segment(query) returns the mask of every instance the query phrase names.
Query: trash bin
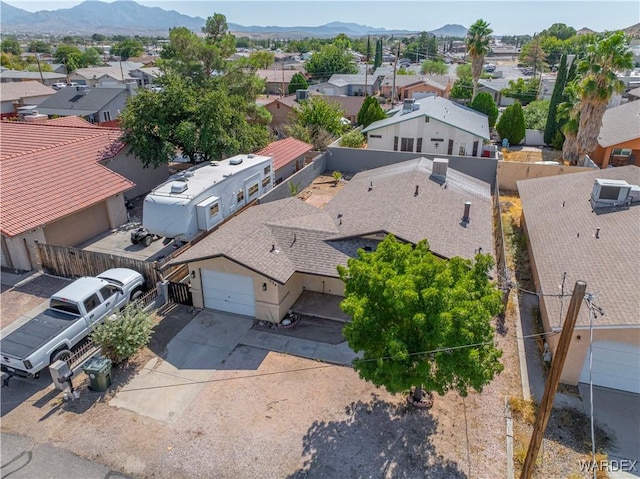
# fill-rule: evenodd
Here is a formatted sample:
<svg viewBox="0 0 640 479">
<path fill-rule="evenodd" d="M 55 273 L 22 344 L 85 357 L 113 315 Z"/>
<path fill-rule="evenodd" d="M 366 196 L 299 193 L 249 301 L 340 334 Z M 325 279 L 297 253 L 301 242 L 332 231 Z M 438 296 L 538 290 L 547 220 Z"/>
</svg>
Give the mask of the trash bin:
<svg viewBox="0 0 640 479">
<path fill-rule="evenodd" d="M 111 368 L 112 364 L 110 359 L 106 358 L 98 358 L 94 357 L 86 361 L 82 367 L 83 371 L 90 377 L 90 389 L 94 391 L 101 392 L 106 391 L 111 384 Z"/>
</svg>

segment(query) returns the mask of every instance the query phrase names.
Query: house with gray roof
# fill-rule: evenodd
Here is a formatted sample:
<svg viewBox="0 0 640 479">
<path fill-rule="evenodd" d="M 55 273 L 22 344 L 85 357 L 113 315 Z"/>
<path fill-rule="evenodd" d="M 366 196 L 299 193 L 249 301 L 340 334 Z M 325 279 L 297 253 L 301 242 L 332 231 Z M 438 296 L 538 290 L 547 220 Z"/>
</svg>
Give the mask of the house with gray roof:
<svg viewBox="0 0 640 479">
<path fill-rule="evenodd" d="M 52 95 L 56 93 L 54 89 L 34 80 L 29 81 L 4 83 L 0 89 L 0 117 L 5 118 L 17 115 L 17 109 L 23 106 L 32 105 L 36 106 Z"/>
<path fill-rule="evenodd" d="M 515 99 L 503 95 L 502 90 L 509 87 L 509 79 L 480 79 L 478 82 L 478 92 L 483 92 L 488 93 L 491 95 L 497 106 L 504 107 L 511 105 L 515 103 Z"/>
<path fill-rule="evenodd" d="M 79 116 L 92 123 L 102 123 L 116 120 L 125 107 L 127 99 L 132 95 L 132 89 L 122 87 L 118 88 L 109 88 L 105 87 L 91 88 L 84 86 L 62 88 L 39 104 L 38 111 L 39 113 L 51 116 Z"/>
<path fill-rule="evenodd" d="M 640 165 L 640 102 L 633 101 L 606 110 L 603 116 L 596 147 L 590 156 L 593 161 L 602 168 L 610 166 L 622 166 L 631 164 Z"/>
<path fill-rule="evenodd" d="M 428 240 L 433 253 L 443 259 L 459 256 L 470 259 L 479 251 L 493 252 L 492 225 L 492 205 L 490 185 L 449 168 L 447 160 L 415 159 L 358 173 L 322 210 L 295 197 L 252 206 L 172 260 L 173 264 L 188 264 L 191 274 L 191 289 L 195 306 L 249 315 L 266 321 L 279 322 L 305 290 L 340 296 L 344 295 L 344 285 L 337 274 L 337 265 L 346 266 L 349 258 L 356 256 L 359 248 L 372 252 L 389 233 L 401 240 L 414 244 L 424 239 Z"/>
<path fill-rule="evenodd" d="M 570 295 L 576 281 L 581 280 L 587 283 L 587 292 L 596 294 L 595 302 L 602 312 L 594 311 L 594 318 L 586 304 L 581 305 L 569 350 L 561 376 L 561 381 L 566 384 L 589 383 L 590 375 L 595 386 L 640 393 L 640 302 L 638 298 L 638 275 L 640 264 L 640 250 L 637 245 L 640 221 L 640 169 L 636 165 L 518 181 L 517 185 L 522 204 L 524 227 L 528 241 L 529 257 L 544 330 L 551 333 L 546 339 L 552 352 L 555 353 L 561 329 L 565 321 L 570 298 L 561 295 Z M 589 358 L 590 336 L 592 330 L 593 334 L 591 369 Z"/>
<path fill-rule="evenodd" d="M 374 122 L 362 131 L 368 135 L 368 149 L 422 153 L 434 155 L 449 155 L 481 157 L 483 152 L 483 141 L 490 138 L 488 119 L 486 115 L 444 98 L 432 96 L 419 99 L 405 99 L 402 107 L 390 111 L 387 118 Z"/>
<path fill-rule="evenodd" d="M 372 96 L 376 95 L 380 92 L 380 88 L 383 77 L 369 74 L 365 79 L 365 74 L 333 74 L 328 81 L 317 84 L 309 85 L 309 90 L 328 96 L 339 96 L 343 95 L 350 96 L 365 96 L 365 94 Z"/>
<path fill-rule="evenodd" d="M 49 72 L 37 72 L 19 71 L 6 69 L 0 70 L 0 83 L 18 82 L 34 80 L 42 83 L 47 86 L 51 86 L 59 82 L 66 82 L 67 78 L 65 74 Z"/>
</svg>

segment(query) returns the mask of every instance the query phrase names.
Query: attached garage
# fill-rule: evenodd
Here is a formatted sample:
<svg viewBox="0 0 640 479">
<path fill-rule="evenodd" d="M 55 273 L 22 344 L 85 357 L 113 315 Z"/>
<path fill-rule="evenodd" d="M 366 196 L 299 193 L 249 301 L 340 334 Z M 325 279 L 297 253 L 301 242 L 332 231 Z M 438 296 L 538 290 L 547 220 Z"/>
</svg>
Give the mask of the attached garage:
<svg viewBox="0 0 640 479">
<path fill-rule="evenodd" d="M 216 271 L 201 269 L 202 292 L 205 308 L 218 310 L 253 317 L 255 317 L 255 301 L 253 279 L 251 277 Z"/>
<path fill-rule="evenodd" d="M 636 393 L 640 393 L 640 348 L 636 345 L 611 341 L 595 341 L 592 346 L 593 356 L 591 376 L 594 385 Z M 589 383 L 589 354 L 587 353 L 580 377 L 580 382 Z"/>
</svg>

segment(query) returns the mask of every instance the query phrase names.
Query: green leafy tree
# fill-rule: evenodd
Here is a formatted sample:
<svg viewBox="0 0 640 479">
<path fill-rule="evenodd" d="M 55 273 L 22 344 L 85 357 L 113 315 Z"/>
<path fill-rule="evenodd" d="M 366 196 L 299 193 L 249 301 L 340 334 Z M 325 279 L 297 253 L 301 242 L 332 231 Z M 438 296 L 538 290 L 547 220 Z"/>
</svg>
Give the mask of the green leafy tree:
<svg viewBox="0 0 640 479">
<path fill-rule="evenodd" d="M 560 40 L 566 40 L 576 35 L 576 30 L 572 27 L 570 27 L 563 23 L 555 23 L 550 27 L 542 31 L 540 35 L 554 37 Z"/>
<path fill-rule="evenodd" d="M 489 93 L 485 92 L 480 92 L 473 99 L 469 105 L 469 107 L 475 110 L 488 116 L 489 127 L 493 128 L 498 117 L 499 110 L 493 98 Z"/>
<path fill-rule="evenodd" d="M 517 145 L 524 139 L 526 134 L 524 116 L 521 104 L 517 101 L 513 104 L 508 106 L 500 117 L 496 127 L 499 134 L 502 139 L 508 139 L 509 143 L 513 145 Z"/>
<path fill-rule="evenodd" d="M 432 254 L 426 239 L 415 245 L 401 243 L 390 235 L 371 254 L 359 249 L 357 258 L 349 259 L 347 268 L 338 265 L 339 276 L 345 283 L 345 298 L 341 304 L 341 309 L 352 317 L 352 321 L 346 324 L 343 332 L 352 350 L 362 353 L 362 358 L 354 360 L 354 367 L 362 378 L 378 386 L 383 386 L 391 393 L 402 393 L 414 388 L 413 399 L 422 400 L 422 389 L 443 395 L 451 389 L 465 397 L 471 388 L 479 392 L 504 368 L 499 360 L 502 353 L 495 345 L 491 319 L 502 312 L 501 294 L 488 279 L 488 273 L 494 265 L 490 255 L 477 254 L 473 261 L 456 257 L 444 261 Z"/>
<path fill-rule="evenodd" d="M 351 42 L 347 35 L 343 33 L 338 34 L 333 40 L 332 44 L 342 51 L 345 51 L 351 48 Z"/>
<path fill-rule="evenodd" d="M 308 89 L 308 83 L 306 79 L 302 74 L 298 72 L 293 75 L 289 84 L 288 89 L 288 93 L 291 94 L 295 93 L 298 90 L 304 90 Z"/>
<path fill-rule="evenodd" d="M 546 62 L 550 65 L 557 65 L 562 55 L 567 49 L 564 41 L 560 40 L 555 37 L 551 36 L 544 36 L 540 35 L 540 46 L 546 58 Z"/>
<path fill-rule="evenodd" d="M 135 303 L 129 303 L 122 312 L 116 313 L 116 318 L 107 320 L 97 326 L 91 336 L 94 342 L 102 347 L 102 353 L 115 364 L 120 364 L 132 356 L 149 342 L 153 331 L 154 321 L 151 315 L 143 311 L 142 307 Z"/>
<path fill-rule="evenodd" d="M 525 105 L 533 101 L 537 98 L 540 82 L 539 78 L 535 77 L 527 79 L 519 78 L 516 80 L 509 80 L 509 86 L 501 91 L 503 95 L 517 100 Z"/>
<path fill-rule="evenodd" d="M 139 41 L 132 38 L 128 38 L 122 41 L 117 42 L 112 46 L 111 50 L 111 54 L 115 55 L 123 59 L 127 59 L 131 57 L 136 57 L 141 55 L 144 51 L 143 44 Z"/>
<path fill-rule="evenodd" d="M 550 100 L 538 100 L 530 103 L 523 110 L 525 122 L 525 129 L 543 130 L 545 129 L 550 107 Z"/>
<path fill-rule="evenodd" d="M 566 85 L 567 71 L 567 55 L 562 55 L 560 62 L 560 66 L 557 73 L 556 80 L 549 106 L 548 115 L 544 130 L 544 141 L 546 145 L 551 145 L 558 132 L 558 128 L 556 120 L 557 108 L 561 101 L 563 92 Z"/>
<path fill-rule="evenodd" d="M 103 42 L 107 40 L 107 38 L 104 34 L 94 33 L 93 35 L 92 33 L 91 40 L 94 42 Z"/>
<path fill-rule="evenodd" d="M 315 96 L 301 103 L 297 111 L 293 114 L 289 125 L 284 128 L 287 134 L 303 141 L 309 142 L 313 144 L 315 149 L 320 150 L 326 149 L 327 145 L 336 138 L 342 135 L 349 127 L 343 120 L 345 112 L 339 104 L 324 99 L 320 96 Z"/>
<path fill-rule="evenodd" d="M 353 57 L 347 52 L 341 50 L 337 47 L 333 45 L 327 45 L 322 47 L 320 51 L 315 53 L 306 63 L 305 66 L 307 73 L 317 79 L 328 79 L 334 74 L 342 73 L 343 74 L 356 74 L 358 70 L 353 61 Z"/>
<path fill-rule="evenodd" d="M 382 60 L 383 50 L 382 39 L 377 39 L 376 41 L 376 45 L 374 61 L 373 68 L 374 70 L 378 68 L 382 65 Z"/>
<path fill-rule="evenodd" d="M 440 61 L 427 60 L 422 63 L 421 68 L 421 73 L 426 74 L 441 75 L 445 75 L 448 71 L 448 66 L 444 62 Z"/>
<path fill-rule="evenodd" d="M 65 43 L 58 45 L 58 46 L 54 54 L 54 58 L 57 63 L 63 63 L 65 66 L 68 74 L 78 69 L 83 67 L 82 53 L 76 45 L 64 44 Z"/>
<path fill-rule="evenodd" d="M 21 55 L 22 51 L 20 44 L 16 39 L 12 38 L 7 38 L 2 40 L 0 44 L 0 48 L 3 53 L 10 53 L 17 56 Z"/>
<path fill-rule="evenodd" d="M 374 122 L 385 118 L 386 116 L 380 105 L 380 104 L 377 98 L 368 96 L 363 103 L 358 113 L 357 118 L 357 123 L 365 128 Z"/>
<path fill-rule="evenodd" d="M 129 100 L 120 118 L 124 132 L 123 139 L 131 148 L 131 152 L 141 160 L 144 166 L 157 166 L 171 161 L 179 149 L 193 163 L 213 160 L 263 148 L 270 140 L 270 132 L 254 102 L 250 103 L 242 96 L 230 94 L 227 84 L 222 80 L 200 84 L 175 73 L 166 75 L 161 79 L 162 91 L 154 92 L 143 90 Z"/>
<path fill-rule="evenodd" d="M 102 53 L 97 49 L 93 47 L 89 47 L 82 53 L 81 60 L 82 67 L 87 67 L 102 64 Z"/>
<path fill-rule="evenodd" d="M 340 141 L 340 146 L 344 147 L 353 148 L 361 148 L 365 145 L 366 141 L 365 136 L 358 130 L 353 130 L 343 136 Z"/>
<path fill-rule="evenodd" d="M 531 42 L 523 46 L 521 53 L 519 57 L 520 61 L 526 65 L 532 67 L 534 70 L 534 74 L 541 71 L 549 65 L 546 62 L 546 52 L 542 49 L 541 38 L 540 36 L 534 36 Z"/>
<path fill-rule="evenodd" d="M 603 116 L 607 105 L 614 94 L 623 92 L 625 88 L 624 82 L 617 77 L 616 72 L 632 68 L 634 64 L 633 59 L 633 54 L 629 47 L 628 40 L 624 33 L 619 31 L 605 36 L 601 38 L 587 48 L 586 56 L 579 63 L 577 69 L 576 91 L 580 100 L 579 111 L 579 127 L 576 140 L 578 145 L 578 152 L 581 159 L 585 155 L 592 154 L 597 144 Z"/>
<path fill-rule="evenodd" d="M 34 40 L 29 43 L 28 48 L 28 52 L 39 53 L 51 53 L 51 45 L 43 40 Z"/>
<path fill-rule="evenodd" d="M 275 58 L 275 54 L 272 52 L 264 50 L 259 50 L 251 53 L 249 57 L 249 61 L 255 68 L 260 69 L 266 69 L 270 67 L 274 62 Z"/>
<path fill-rule="evenodd" d="M 481 77 L 483 71 L 484 59 L 489 51 L 489 47 L 490 35 L 494 32 L 489 27 L 489 23 L 479 18 L 470 28 L 467 33 L 466 41 L 467 51 L 472 60 L 472 68 L 473 90 L 472 98 L 476 96 L 478 87 L 478 81 Z"/>
<path fill-rule="evenodd" d="M 461 79 L 463 78 L 467 78 L 472 79 L 472 69 L 470 64 L 461 64 L 463 65 L 458 65 L 456 68 L 456 76 Z"/>
<path fill-rule="evenodd" d="M 456 80 L 453 85 L 449 96 L 451 99 L 458 100 L 470 100 L 472 96 L 473 88 L 473 82 L 471 76 L 467 77 L 461 77 Z"/>
</svg>

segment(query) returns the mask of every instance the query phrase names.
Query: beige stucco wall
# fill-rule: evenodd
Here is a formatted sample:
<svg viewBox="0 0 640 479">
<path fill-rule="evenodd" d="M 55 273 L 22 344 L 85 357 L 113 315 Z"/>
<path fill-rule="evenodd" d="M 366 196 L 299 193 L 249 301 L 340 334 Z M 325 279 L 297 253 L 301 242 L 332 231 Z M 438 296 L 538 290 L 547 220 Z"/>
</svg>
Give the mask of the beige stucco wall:
<svg viewBox="0 0 640 479">
<path fill-rule="evenodd" d="M 39 269 L 40 263 L 36 242 L 44 243 L 46 242 L 43 228 L 39 227 L 31 231 L 12 237 L 4 237 L 6 249 L 11 259 L 12 265 L 14 269 L 29 271 L 33 269 Z"/>
<path fill-rule="evenodd" d="M 303 286 L 305 290 L 341 296 L 344 296 L 344 283 L 338 278 L 333 278 L 300 273 L 303 278 Z"/>
<path fill-rule="evenodd" d="M 74 246 L 102 233 L 110 229 L 109 218 L 107 212 L 106 202 L 102 202 L 46 225 L 44 228 L 46 243 L 55 245 L 66 246 Z"/>
<path fill-rule="evenodd" d="M 125 192 L 126 199 L 132 199 L 149 192 L 154 188 L 168 179 L 169 175 L 168 165 L 163 165 L 156 168 L 151 167 L 147 168 L 143 168 L 141 161 L 134 155 L 129 155 L 130 148 L 126 147 L 114 157 L 100 162 L 106 167 L 135 183 L 135 187 Z"/>
<path fill-rule="evenodd" d="M 115 229 L 127 222 L 127 213 L 124 200 L 122 193 L 108 199 L 105 204 L 106 206 L 107 216 L 109 224 L 109 229 Z"/>
<path fill-rule="evenodd" d="M 517 191 L 517 187 L 516 182 L 520 180 L 560 175 L 585 171 L 591 171 L 591 168 L 559 165 L 546 165 L 542 164 L 498 161 L 498 185 L 501 190 L 512 191 Z"/>
</svg>

